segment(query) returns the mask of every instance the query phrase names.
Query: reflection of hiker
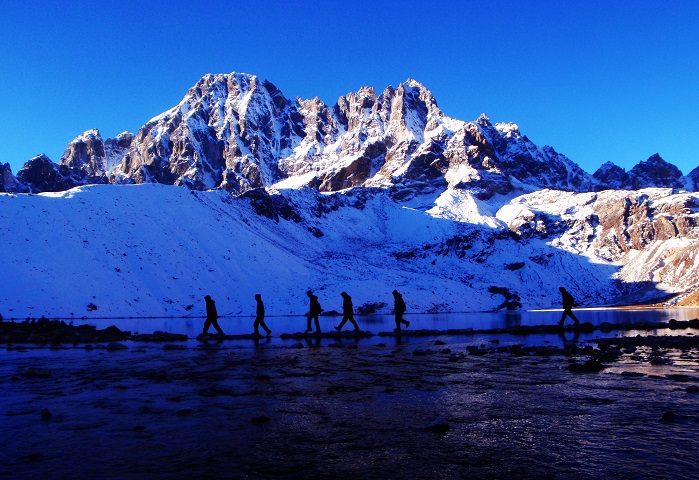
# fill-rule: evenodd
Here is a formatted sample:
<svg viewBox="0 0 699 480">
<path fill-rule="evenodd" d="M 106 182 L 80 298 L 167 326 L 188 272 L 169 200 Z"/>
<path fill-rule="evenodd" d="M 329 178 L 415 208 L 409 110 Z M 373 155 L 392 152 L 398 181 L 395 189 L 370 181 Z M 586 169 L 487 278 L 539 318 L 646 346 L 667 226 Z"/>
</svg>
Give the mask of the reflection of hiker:
<svg viewBox="0 0 699 480">
<path fill-rule="evenodd" d="M 563 314 L 558 324 L 561 328 L 563 326 L 566 316 L 570 316 L 574 322 L 575 327 L 579 324 L 577 317 L 573 313 L 571 309 L 575 305 L 575 301 L 571 294 L 563 287 L 559 287 L 562 297 Z"/>
<path fill-rule="evenodd" d="M 321 333 L 321 331 L 318 317 L 322 310 L 317 295 L 316 297 L 310 289 L 306 293 L 310 300 L 309 313 L 307 319 L 307 327 L 306 332 L 312 332 L 311 324 L 311 320 L 315 319 L 316 333 Z"/>
<path fill-rule="evenodd" d="M 343 298 L 343 318 L 338 326 L 334 327 L 337 331 L 341 331 L 341 330 L 345 323 L 349 320 L 354 327 L 355 332 L 361 331 L 360 330 L 353 316 L 353 306 L 351 297 L 345 292 L 342 292 L 341 295 Z"/>
<path fill-rule="evenodd" d="M 562 342 L 562 346 L 565 352 L 568 353 L 574 352 L 576 348 L 579 341 L 580 333 L 576 328 L 573 334 L 573 338 L 570 340 L 567 339 L 564 330 L 560 330 L 558 333 Z"/>
<path fill-rule="evenodd" d="M 212 324 L 220 336 L 223 336 L 224 334 L 217 321 L 218 317 L 217 311 L 214 300 L 208 295 L 205 296 L 206 308 L 206 319 L 203 330 L 203 334 L 207 334 L 209 328 Z"/>
<path fill-rule="evenodd" d="M 271 330 L 267 326 L 264 321 L 265 311 L 263 302 L 260 294 L 256 294 L 255 298 L 257 302 L 256 317 L 254 324 L 254 333 L 257 337 L 259 334 L 259 325 L 265 330 L 268 337 L 271 335 Z"/>
<path fill-rule="evenodd" d="M 401 331 L 401 323 L 406 325 L 406 329 L 410 324 L 410 322 L 403 319 L 403 315 L 406 310 L 406 306 L 401 294 L 395 289 L 392 293 L 394 297 L 394 308 L 395 320 L 396 326 L 395 331 Z"/>
</svg>

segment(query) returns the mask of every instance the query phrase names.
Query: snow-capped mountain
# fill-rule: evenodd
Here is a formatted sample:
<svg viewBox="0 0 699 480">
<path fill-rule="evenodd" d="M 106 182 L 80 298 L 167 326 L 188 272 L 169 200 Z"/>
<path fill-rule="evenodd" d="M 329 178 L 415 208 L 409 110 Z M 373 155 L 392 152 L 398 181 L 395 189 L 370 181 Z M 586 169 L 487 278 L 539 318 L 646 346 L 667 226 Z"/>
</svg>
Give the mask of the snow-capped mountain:
<svg viewBox="0 0 699 480">
<path fill-rule="evenodd" d="M 627 172 L 608 162 L 591 176 L 551 147 L 537 147 L 511 123 L 492 123 L 484 114 L 473 123 L 449 118 L 440 111 L 432 94 L 414 79 L 378 94 L 366 87 L 340 98 L 333 107 L 316 99 L 290 101 L 271 83 L 246 74 L 204 76 L 175 107 L 149 121 L 134 135 L 127 132 L 106 141 L 93 129 L 74 138 L 57 165 L 43 155 L 30 159 L 15 177 L 4 164 L 0 196 L 0 219 L 5 267 L 0 272 L 0 307 L 6 317 L 184 315 L 204 292 L 225 300 L 229 313 L 247 313 L 253 293 L 263 292 L 271 310 L 278 314 L 296 313 L 305 306 L 304 293 L 307 288 L 332 296 L 351 289 L 356 305 L 385 312 L 391 309 L 385 293 L 399 287 L 414 311 L 454 311 L 557 306 L 559 285 L 565 285 L 585 305 L 623 304 L 680 298 L 699 288 L 698 250 L 699 234 L 699 195 L 699 168 L 686 177 L 656 154 Z M 99 311 L 85 310 L 87 304 L 99 305 Z"/>
<path fill-rule="evenodd" d="M 153 118 L 134 135 L 126 131 L 114 139 L 104 140 L 96 129 L 82 133 L 71 142 L 56 167 L 33 158 L 18 173 L 12 191 L 60 191 L 73 186 L 100 183 L 158 183 L 184 185 L 197 190 L 220 188 L 237 193 L 278 184 L 282 187 L 308 186 L 326 192 L 359 186 L 409 186 L 411 192 L 449 188 L 469 189 L 483 200 L 495 194 L 550 188 L 579 192 L 606 189 L 632 189 L 660 187 L 695 189 L 695 182 L 656 154 L 627 172 L 608 161 L 592 176 L 550 146 L 537 147 L 511 123 L 492 124 L 485 115 L 470 123 L 444 116 L 431 92 L 412 78 L 377 95 L 373 88 L 365 87 L 339 98 L 336 104 L 330 107 L 318 99 L 290 101 L 271 83 L 252 75 L 235 73 L 204 76 L 175 107 Z"/>
<path fill-rule="evenodd" d="M 27 191 L 56 191 L 83 184 L 152 182 L 187 186 L 199 190 L 218 188 L 239 192 L 280 183 L 284 186 L 308 186 L 327 192 L 356 186 L 409 185 L 411 189 L 470 188 L 481 198 L 522 188 L 553 188 L 582 191 L 594 189 L 596 180 L 551 147 L 537 147 L 512 124 L 492 124 L 484 115 L 472 123 L 446 117 L 440 110 L 431 92 L 415 80 L 408 80 L 396 88 L 388 87 L 379 95 L 367 87 L 339 98 L 335 105 L 329 107 L 318 99 L 290 101 L 275 86 L 252 75 L 233 73 L 225 75 L 207 75 L 191 88 L 179 104 L 141 127 L 136 135 L 125 132 L 115 139 L 104 140 L 96 129 L 78 136 L 70 143 L 58 164 L 62 168 L 53 188 L 26 171 L 32 165 L 28 164 L 18 172 L 17 178 Z"/>
</svg>

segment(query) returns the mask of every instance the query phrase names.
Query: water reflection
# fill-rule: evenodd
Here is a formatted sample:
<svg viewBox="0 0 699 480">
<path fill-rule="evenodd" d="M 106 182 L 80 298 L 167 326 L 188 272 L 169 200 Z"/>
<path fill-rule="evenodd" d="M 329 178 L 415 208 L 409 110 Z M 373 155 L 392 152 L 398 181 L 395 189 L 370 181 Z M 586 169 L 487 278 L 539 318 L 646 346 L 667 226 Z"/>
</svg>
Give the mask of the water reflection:
<svg viewBox="0 0 699 480">
<path fill-rule="evenodd" d="M 478 330 L 516 326 L 553 325 L 560 319 L 561 309 L 540 311 L 494 312 L 472 312 L 441 314 L 412 314 L 408 316 L 411 323 L 409 330 L 424 329 L 445 331 L 451 329 L 471 329 Z M 672 319 L 679 320 L 690 320 L 699 317 L 699 308 L 685 308 L 651 309 L 576 309 L 575 311 L 581 322 L 587 322 L 597 325 L 607 322 L 612 324 L 654 322 L 667 322 Z M 103 329 L 113 324 L 122 330 L 127 330 L 133 333 L 152 333 L 156 331 L 163 331 L 171 333 L 182 333 L 194 338 L 200 333 L 204 322 L 203 318 L 186 317 L 188 318 L 163 318 L 74 320 L 75 324 L 87 323 Z M 276 336 L 282 333 L 291 333 L 302 332 L 305 328 L 305 316 L 268 316 L 265 320 Z M 360 328 L 375 333 L 392 331 L 395 325 L 393 315 L 375 315 L 373 316 L 356 316 Z M 254 317 L 221 317 L 219 322 L 226 333 L 234 335 L 249 334 L 253 332 Z M 321 328 L 325 331 L 331 331 L 339 318 L 320 316 Z"/>
</svg>

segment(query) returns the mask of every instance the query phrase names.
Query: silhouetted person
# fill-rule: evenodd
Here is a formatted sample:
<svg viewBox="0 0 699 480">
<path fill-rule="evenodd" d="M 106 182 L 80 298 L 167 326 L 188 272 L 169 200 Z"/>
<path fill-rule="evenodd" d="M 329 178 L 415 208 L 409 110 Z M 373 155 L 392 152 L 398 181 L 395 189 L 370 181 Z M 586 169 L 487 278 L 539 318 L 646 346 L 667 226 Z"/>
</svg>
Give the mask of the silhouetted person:
<svg viewBox="0 0 699 480">
<path fill-rule="evenodd" d="M 401 324 L 405 324 L 406 328 L 410 325 L 410 322 L 403 319 L 403 315 L 406 310 L 406 305 L 403 299 L 401 294 L 395 289 L 392 293 L 394 297 L 394 310 L 395 320 L 396 326 L 395 331 L 401 331 Z"/>
<path fill-rule="evenodd" d="M 312 332 L 311 324 L 311 320 L 315 319 L 316 333 L 321 333 L 321 331 L 318 317 L 322 310 L 317 295 L 316 297 L 310 289 L 306 293 L 310 300 L 309 313 L 307 319 L 307 327 L 306 332 Z"/>
<path fill-rule="evenodd" d="M 260 294 L 256 294 L 255 297 L 257 303 L 256 314 L 256 318 L 254 324 L 254 333 L 256 336 L 259 335 L 259 325 L 266 331 L 266 335 L 269 336 L 271 335 L 271 330 L 267 326 L 264 321 L 265 311 L 263 302 Z"/>
<path fill-rule="evenodd" d="M 207 334 L 209 328 L 212 324 L 220 336 L 223 336 L 224 334 L 217 321 L 218 317 L 217 311 L 214 300 L 208 295 L 205 296 L 206 308 L 206 319 L 203 330 L 203 334 Z"/>
<path fill-rule="evenodd" d="M 343 298 L 343 318 L 338 326 L 334 327 L 337 331 L 341 331 L 345 323 L 349 320 L 354 327 L 355 332 L 361 331 L 360 330 L 353 316 L 353 306 L 351 297 L 345 292 L 342 292 L 341 295 Z"/>
<path fill-rule="evenodd" d="M 580 324 L 577 318 L 573 313 L 571 309 L 575 305 L 575 301 L 571 294 L 563 287 L 558 287 L 562 295 L 562 305 L 564 310 L 561 318 L 558 324 L 561 327 L 563 327 L 566 316 L 569 316 L 574 322 L 575 327 Z"/>
</svg>

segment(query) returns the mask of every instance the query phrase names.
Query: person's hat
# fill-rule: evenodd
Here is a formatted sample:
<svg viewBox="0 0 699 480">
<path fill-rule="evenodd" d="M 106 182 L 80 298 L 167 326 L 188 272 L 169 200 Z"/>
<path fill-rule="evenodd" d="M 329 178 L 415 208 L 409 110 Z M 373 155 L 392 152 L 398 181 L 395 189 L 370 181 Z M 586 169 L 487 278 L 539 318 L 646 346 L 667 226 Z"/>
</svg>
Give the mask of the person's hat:
<svg viewBox="0 0 699 480">
<path fill-rule="evenodd" d="M 207 300 L 210 300 L 211 299 L 210 295 L 206 295 L 203 297 Z"/>
</svg>

